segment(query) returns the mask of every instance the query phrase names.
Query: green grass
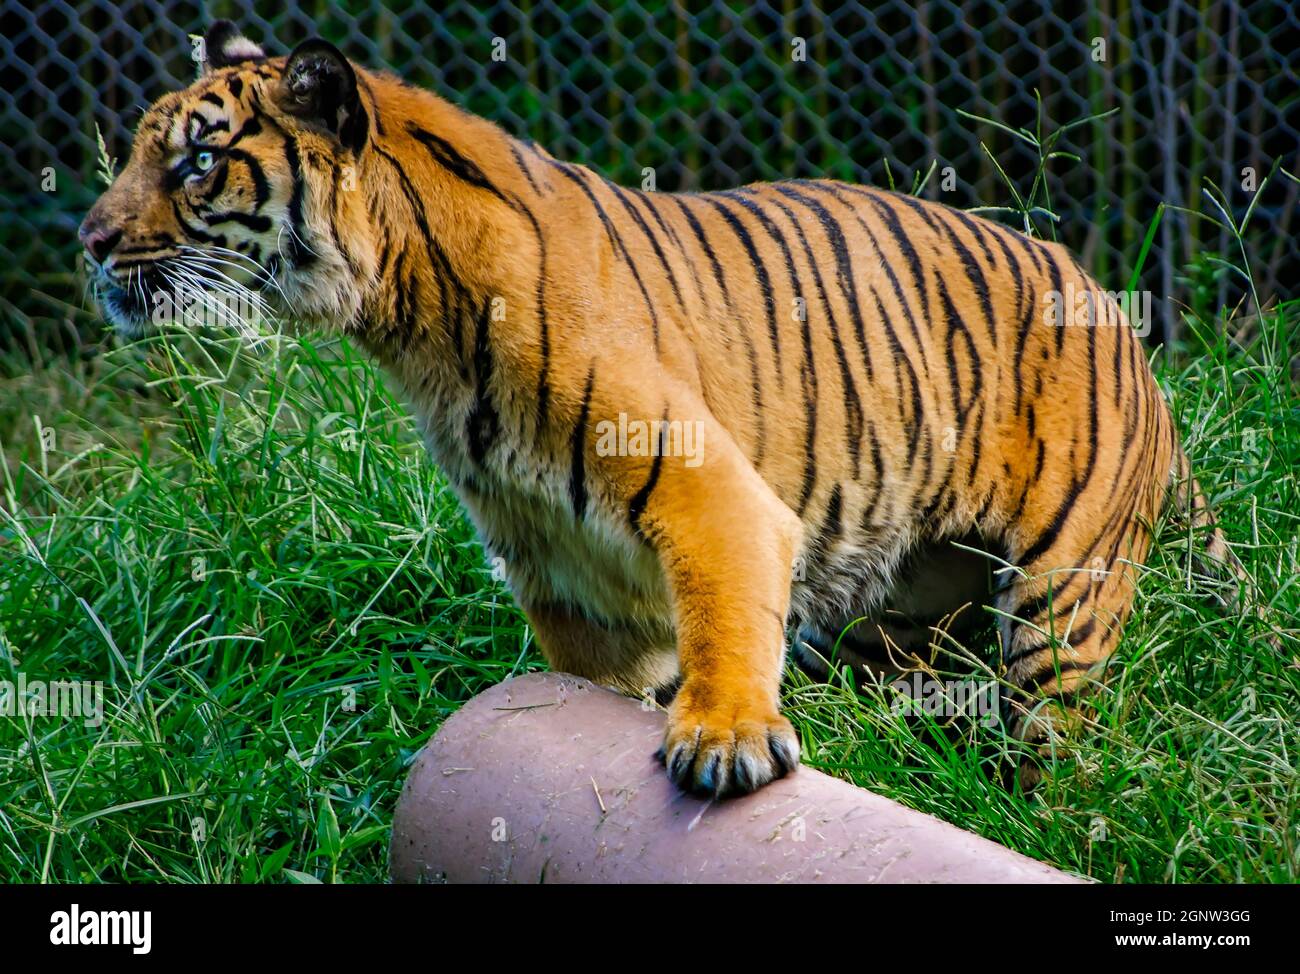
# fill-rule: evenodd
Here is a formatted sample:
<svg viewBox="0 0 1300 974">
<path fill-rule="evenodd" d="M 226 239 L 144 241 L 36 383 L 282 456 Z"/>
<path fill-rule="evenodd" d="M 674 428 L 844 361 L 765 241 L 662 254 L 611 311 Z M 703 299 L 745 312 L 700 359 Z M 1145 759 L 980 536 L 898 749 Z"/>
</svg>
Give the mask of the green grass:
<svg viewBox="0 0 1300 974">
<path fill-rule="evenodd" d="M 98 729 L 48 718 L 0 720 L 0 879 L 229 881 L 290 878 L 382 880 L 392 808 L 408 762 L 440 721 L 473 693 L 533 665 L 518 612 L 489 576 L 463 517 L 421 451 L 406 416 L 355 353 L 285 339 L 259 349 L 255 360 L 216 344 L 155 342 L 148 355 L 119 349 L 94 376 L 49 373 L 42 402 L 40 379 L 27 378 L 0 425 L 10 463 L 0 521 L 0 672 L 16 665 L 31 679 L 106 680 L 105 722 Z M 55 449 L 42 454 L 32 415 L 55 430 Z"/>
<path fill-rule="evenodd" d="M 368 364 L 345 344 L 277 338 L 251 353 L 222 342 L 172 338 L 116 350 L 87 364 L 3 380 L 0 433 L 5 462 L 0 503 L 0 679 L 105 681 L 103 725 L 46 717 L 0 720 L 0 881 L 383 881 L 393 805 L 412 757 L 445 717 L 473 693 L 542 663 L 508 594 L 492 579 L 462 513 L 415 437 L 408 415 Z M 1165 528 L 1093 728 L 1043 788 L 1027 796 L 1001 783 L 1002 730 L 959 721 L 945 728 L 892 712 L 886 692 L 814 684 L 790 673 L 785 703 L 802 735 L 806 762 L 1063 868 L 1110 881 L 1294 881 L 1300 877 L 1300 661 L 1293 633 L 1271 648 L 1258 621 L 1217 609 L 1187 577 L 1186 539 Z M 1291 627 L 1298 610 L 1300 404 L 1289 368 L 1300 305 L 1271 314 L 1244 347 L 1208 327 L 1203 342 L 1159 369 L 1199 473 L 1276 623 Z"/>
</svg>

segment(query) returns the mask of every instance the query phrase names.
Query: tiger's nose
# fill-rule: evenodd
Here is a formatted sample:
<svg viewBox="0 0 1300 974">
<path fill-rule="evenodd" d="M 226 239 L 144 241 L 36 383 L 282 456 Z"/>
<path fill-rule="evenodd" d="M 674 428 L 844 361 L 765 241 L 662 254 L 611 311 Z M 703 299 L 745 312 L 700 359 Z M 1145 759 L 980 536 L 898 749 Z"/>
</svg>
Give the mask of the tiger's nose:
<svg viewBox="0 0 1300 974">
<path fill-rule="evenodd" d="M 122 230 L 105 227 L 89 215 L 79 229 L 79 238 L 86 250 L 96 262 L 102 264 L 107 258 L 122 238 L 123 234 Z"/>
</svg>

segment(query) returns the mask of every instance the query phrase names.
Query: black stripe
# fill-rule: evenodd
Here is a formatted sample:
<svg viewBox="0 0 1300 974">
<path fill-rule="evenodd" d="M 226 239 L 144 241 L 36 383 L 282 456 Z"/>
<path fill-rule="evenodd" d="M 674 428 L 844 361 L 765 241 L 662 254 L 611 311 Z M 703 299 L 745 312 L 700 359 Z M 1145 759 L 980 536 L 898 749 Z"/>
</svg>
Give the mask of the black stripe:
<svg viewBox="0 0 1300 974">
<path fill-rule="evenodd" d="M 499 418 L 491 397 L 490 385 L 493 368 L 490 329 L 490 299 L 484 298 L 478 317 L 473 357 L 476 388 L 475 401 L 467 421 L 467 435 L 472 459 L 481 466 L 500 428 Z"/>
<path fill-rule="evenodd" d="M 1052 288 L 1059 301 L 1060 319 L 1054 323 L 1057 329 L 1056 336 L 1056 352 L 1058 356 L 1062 353 L 1067 327 L 1071 327 L 1066 320 L 1070 313 L 1065 306 L 1061 270 L 1057 261 L 1050 254 L 1048 258 L 1049 272 Z"/>
<path fill-rule="evenodd" d="M 225 148 L 229 149 L 235 145 L 244 138 L 254 136 L 262 132 L 262 127 L 259 116 L 254 114 L 237 133 L 234 134 L 227 142 Z"/>
<path fill-rule="evenodd" d="M 1092 479 L 1098 450 L 1098 435 L 1099 421 L 1097 395 L 1089 394 L 1090 415 L 1089 422 L 1089 457 L 1082 477 L 1074 476 L 1069 492 L 1047 527 L 1017 561 L 1023 567 L 1029 567 L 1034 560 L 1049 550 L 1072 511 L 1081 493 Z M 1087 389 L 1096 391 L 1096 328 L 1089 328 L 1089 355 L 1090 377 Z"/>
<path fill-rule="evenodd" d="M 954 207 L 947 207 L 944 212 L 961 222 L 975 238 L 984 253 L 986 261 L 990 267 L 996 270 L 996 259 L 987 242 L 984 229 L 980 226 L 980 222 L 965 212 Z"/>
<path fill-rule="evenodd" d="M 896 213 L 886 202 L 873 193 L 853 187 L 866 198 L 886 223 L 909 267 L 921 300 L 923 321 L 932 321 L 928 290 L 925 283 L 924 265 Z M 910 197 L 893 197 L 916 210 L 930 223 L 934 225 L 919 202 Z"/>
<path fill-rule="evenodd" d="M 660 428 L 660 445 L 653 459 L 650 473 L 646 482 L 629 501 L 629 521 L 634 531 L 640 536 L 645 537 L 639 525 L 650 497 L 656 486 L 659 479 L 663 456 L 666 449 L 665 440 L 669 413 L 665 410 L 663 422 Z"/>
<path fill-rule="evenodd" d="M 547 426 L 550 394 L 549 378 L 550 358 L 550 330 L 546 294 L 546 278 L 547 246 L 540 224 L 529 207 L 516 198 L 518 208 L 528 220 L 534 233 L 539 249 L 537 282 L 535 288 L 535 299 L 539 327 L 540 363 L 537 394 L 537 434 Z"/>
<path fill-rule="evenodd" d="M 518 148 L 515 144 L 511 143 L 510 150 L 519 169 L 523 172 L 535 194 L 541 195 L 541 190 Z"/>
<path fill-rule="evenodd" d="M 874 371 L 860 308 L 850 254 L 845 235 L 838 221 L 820 201 L 796 190 L 788 184 L 773 184 L 772 189 L 799 203 L 813 213 L 821 225 L 836 259 L 837 281 L 848 305 L 869 381 L 874 381 Z M 881 316 L 896 358 L 901 355 L 901 348 L 891 324 Z"/>
<path fill-rule="evenodd" d="M 341 175 L 336 164 L 331 174 L 330 184 L 329 219 L 328 224 L 331 240 L 336 250 L 342 254 L 354 279 L 360 279 L 364 276 L 356 259 L 338 232 L 337 221 L 339 209 L 338 202 L 339 185 L 341 181 Z"/>
<path fill-rule="evenodd" d="M 1019 519 L 1024 510 L 1027 501 L 1027 497 L 1031 484 L 1027 480 L 1023 485 L 1017 503 L 1007 518 L 1008 524 L 1015 524 Z"/>
<path fill-rule="evenodd" d="M 1023 248 L 1034 265 L 1036 271 L 1040 276 L 1043 272 L 1043 266 L 1039 256 L 1039 251 L 1045 251 L 1040 241 L 1021 234 L 1017 234 Z"/>
<path fill-rule="evenodd" d="M 261 215 L 230 211 L 210 215 L 205 221 L 210 227 L 220 225 L 224 223 L 237 223 L 259 233 L 269 232 L 272 224 L 269 218 Z"/>
<path fill-rule="evenodd" d="M 912 412 L 909 422 L 904 411 L 905 407 L 900 379 L 898 405 L 900 417 L 908 428 L 908 452 L 907 463 L 909 467 L 915 460 L 922 431 L 921 426 L 923 407 L 920 390 L 919 378 L 910 360 L 897 341 L 880 298 L 874 287 L 868 284 L 868 289 L 873 300 L 879 320 L 884 323 L 893 341 L 896 362 L 902 365 L 905 374 L 909 381 Z M 926 471 L 921 480 L 922 484 L 927 481 L 931 467 L 928 448 L 925 452 Z"/>
<path fill-rule="evenodd" d="M 761 379 L 755 347 L 747 329 L 742 323 L 738 329 L 745 344 L 751 377 L 751 389 L 750 406 L 752 419 L 756 429 L 756 452 L 753 462 L 755 466 L 761 466 L 765 453 L 765 420 L 761 405 L 763 396 Z M 712 271 L 721 293 L 729 315 L 734 316 L 734 310 L 728 288 L 725 272 L 704 229 L 696 215 L 687 205 L 684 199 L 678 196 L 670 196 L 684 215 L 701 248 L 709 259 Z"/>
<path fill-rule="evenodd" d="M 440 291 L 439 309 L 446 316 L 450 309 L 447 293 L 448 289 L 454 291 L 458 300 L 468 302 L 468 292 L 456 276 L 449 260 L 430 232 L 424 209 L 408 176 L 398 160 L 376 143 L 374 150 L 392 166 L 424 242 L 431 267 L 438 272 L 433 275 Z M 460 329 L 460 314 L 449 314 L 455 333 L 453 339 L 457 355 L 461 360 L 461 371 L 463 376 L 467 369 L 461 352 Z M 489 423 L 489 418 L 485 413 L 478 417 L 481 423 Z M 485 301 L 483 313 L 484 317 L 490 314 L 489 304 Z M 488 432 L 485 426 L 480 432 Z"/>
<path fill-rule="evenodd" d="M 1125 418 L 1125 434 L 1123 442 L 1128 443 L 1133 443 L 1137 425 L 1142 387 L 1139 383 L 1124 396 Z M 1136 375 L 1134 364 L 1140 347 L 1137 338 L 1131 334 L 1126 334 L 1120 344 L 1127 346 L 1126 355 L 1129 366 L 1127 374 L 1131 376 Z M 1121 470 L 1127 465 L 1123 463 Z"/>
<path fill-rule="evenodd" d="M 1002 253 L 1008 265 L 1008 269 L 1016 286 L 1017 310 L 1021 304 L 1021 297 L 1024 284 L 1024 268 L 1019 259 L 1008 245 L 1005 239 L 1007 229 L 999 224 L 990 223 L 990 234 Z"/>
<path fill-rule="evenodd" d="M 796 513 L 801 517 L 805 511 L 815 485 L 816 476 L 815 443 L 817 423 L 817 376 L 811 336 L 811 327 L 805 292 L 798 273 L 793 255 L 778 227 L 754 200 L 733 191 L 719 194 L 735 201 L 758 219 L 765 232 L 779 247 L 789 271 L 792 294 L 805 303 L 801 331 L 804 354 L 804 368 L 801 373 L 805 413 L 805 462 L 799 501 L 796 506 Z"/>
<path fill-rule="evenodd" d="M 1115 349 L 1113 361 L 1113 375 L 1114 389 L 1113 404 L 1118 409 L 1121 399 L 1122 377 L 1122 360 L 1125 340 L 1128 336 L 1124 322 L 1120 321 L 1114 329 L 1115 341 Z"/>
<path fill-rule="evenodd" d="M 898 193 L 884 194 L 890 198 L 898 200 L 911 208 L 917 213 L 936 235 L 943 235 L 940 223 L 935 214 L 942 210 L 943 206 L 908 194 Z"/>
<path fill-rule="evenodd" d="M 884 491 L 883 459 L 873 423 L 868 420 L 867 429 L 867 436 L 870 444 L 872 468 L 875 472 L 875 492 L 870 503 L 866 506 L 860 518 L 861 527 L 864 532 L 870 532 L 872 525 L 871 520 L 878 506 Z"/>
<path fill-rule="evenodd" d="M 824 547 L 829 541 L 838 540 L 842 534 L 842 485 L 837 482 L 833 487 L 827 503 L 827 507 L 819 534 L 819 540 Z"/>
<path fill-rule="evenodd" d="M 975 257 L 949 226 L 940 219 L 939 224 L 941 231 L 956 252 L 983 310 L 986 326 L 991 334 L 995 334 L 994 319 L 990 290 L 987 279 Z M 971 218 L 960 211 L 946 207 L 939 212 L 941 217 L 952 217 L 963 223 L 978 237 L 978 232 Z M 921 204 L 910 197 L 898 197 L 905 203 L 919 209 Z M 980 239 L 982 245 L 992 264 L 992 255 Z"/>
<path fill-rule="evenodd" d="M 842 518 L 843 509 L 842 486 L 836 482 L 827 500 L 827 505 L 816 531 L 806 535 L 804 569 L 801 579 L 805 581 L 815 578 L 818 571 L 827 563 L 830 545 L 842 536 L 843 529 Z"/>
<path fill-rule="evenodd" d="M 786 216 L 796 233 L 808 264 L 813 272 L 815 285 L 826 316 L 827 328 L 839 367 L 845 396 L 848 429 L 846 433 L 853 470 L 853 480 L 860 479 L 860 456 L 864 417 L 861 404 L 834 317 L 819 266 L 806 235 L 793 210 L 778 199 L 771 202 Z M 747 188 L 737 191 L 741 193 L 754 194 L 755 190 Z"/>
<path fill-rule="evenodd" d="M 224 245 L 225 239 L 222 235 L 212 235 L 188 223 L 182 214 L 177 200 L 173 197 L 171 204 L 175 218 L 186 235 L 192 239 L 202 242 Z"/>
<path fill-rule="evenodd" d="M 399 305 L 396 320 L 404 335 L 408 335 L 415 330 L 419 304 L 418 277 L 406 267 L 406 254 L 403 250 L 397 276 Z"/>
<path fill-rule="evenodd" d="M 964 424 L 982 389 L 982 378 L 981 361 L 973 338 L 961 320 L 941 277 L 936 274 L 935 280 L 947 325 L 947 333 L 945 342 L 947 359 L 953 390 L 954 401 L 959 427 Z M 954 338 L 958 333 L 964 338 L 969 356 L 972 375 L 972 386 L 969 400 L 962 401 Z M 959 429 L 959 441 L 964 431 Z"/>
<path fill-rule="evenodd" d="M 1082 571 L 1071 574 L 1063 585 L 1057 586 L 1049 582 L 1048 588 L 1037 596 L 1029 597 L 1014 609 L 1013 614 L 1026 623 L 1040 624 L 1040 621 L 1053 622 L 1068 619 L 1075 606 L 1088 595 L 1086 584 L 1083 591 L 1076 594 L 1070 592 L 1071 584 L 1085 575 Z M 1007 660 L 1008 665 L 1019 657 L 1012 657 Z"/>
<path fill-rule="evenodd" d="M 381 137 L 385 137 L 386 133 L 382 118 L 378 112 L 378 104 L 372 87 L 365 75 L 358 75 L 358 81 L 368 97 L 369 103 L 369 114 L 374 118 L 376 133 Z M 356 137 L 360 138 L 366 136 L 365 132 L 357 132 Z M 364 125 L 364 119 L 361 124 Z"/>
<path fill-rule="evenodd" d="M 258 159 L 246 151 L 239 149 L 228 149 L 227 154 L 229 158 L 238 160 L 244 163 L 247 167 L 254 184 L 255 194 L 255 210 L 260 209 L 270 198 L 270 184 Z"/>
<path fill-rule="evenodd" d="M 291 267 L 299 269 L 313 265 L 317 256 L 307 248 L 305 238 L 305 226 L 303 216 L 303 201 L 305 186 L 301 170 L 301 163 L 295 141 L 288 133 L 284 133 L 285 144 L 284 149 L 293 187 L 288 207 L 290 230 L 286 257 Z"/>
<path fill-rule="evenodd" d="M 549 408 L 550 329 L 546 298 L 546 274 L 547 252 L 546 240 L 539 222 L 529 206 L 513 190 L 503 193 L 490 183 L 477 166 L 457 153 L 446 141 L 413 125 L 409 125 L 410 132 L 427 147 L 436 161 L 470 184 L 486 189 L 528 220 L 538 247 L 538 274 L 535 289 L 535 305 L 539 328 L 540 364 L 537 390 L 536 433 L 539 437 L 547 423 Z M 520 165 L 524 165 L 516 147 L 512 142 L 511 149 Z M 444 258 L 444 263 L 450 273 L 450 262 Z M 529 182 L 536 186 L 529 173 Z"/>
<path fill-rule="evenodd" d="M 648 225 L 637 208 L 633 206 L 624 189 L 611 182 L 606 182 L 609 188 L 635 222 L 642 233 L 650 243 L 655 254 L 669 281 L 679 307 L 685 310 L 684 302 L 676 276 L 656 235 Z"/>
<path fill-rule="evenodd" d="M 657 224 L 673 243 L 690 273 L 697 294 L 703 299 L 704 290 L 695 261 L 690 258 L 675 229 L 664 217 L 654 194 L 640 192 L 633 190 L 632 195 L 651 215 Z"/>
<path fill-rule="evenodd" d="M 735 214 L 719 200 L 703 195 L 699 199 L 713 207 L 720 213 L 744 248 L 757 278 L 765 300 L 770 344 L 773 350 L 779 387 L 784 385 L 784 378 L 781 362 L 781 351 L 774 294 L 770 277 L 766 265 L 762 260 L 747 229 Z"/>
<path fill-rule="evenodd" d="M 387 227 L 381 223 L 382 228 L 382 242 L 376 269 L 375 279 L 382 281 L 385 275 L 390 257 L 391 241 L 388 232 Z"/>
<path fill-rule="evenodd" d="M 944 494 L 944 502 L 935 514 L 935 525 L 941 525 L 949 517 L 956 505 L 958 495 L 953 492 L 946 483 L 940 492 Z"/>
<path fill-rule="evenodd" d="M 883 271 L 911 329 L 916 342 L 916 355 L 919 359 L 923 370 L 928 374 L 930 365 L 925 355 L 926 347 L 912 305 L 908 300 L 904 290 L 874 232 L 853 206 L 840 194 L 835 186 L 829 185 L 821 187 L 843 205 L 849 208 L 859 226 L 880 258 Z M 920 281 L 918 288 L 924 296 L 924 282 Z"/>
<path fill-rule="evenodd" d="M 614 227 L 608 215 L 587 183 L 568 166 L 556 160 L 546 160 L 558 171 L 581 189 L 595 210 L 606 232 L 609 242 L 617 254 L 625 253 L 620 236 Z"/>
<path fill-rule="evenodd" d="M 967 479 L 967 487 L 973 487 L 978 471 L 981 454 L 981 446 L 983 438 L 982 432 L 983 406 L 981 405 L 978 424 L 975 434 L 972 440 L 972 459 Z"/>
<path fill-rule="evenodd" d="M 209 120 L 205 115 L 197 111 L 191 111 L 185 122 L 185 139 L 192 147 L 197 141 L 205 136 L 214 132 L 229 131 L 229 122 L 225 118 L 214 121 Z M 195 119 L 200 123 L 198 129 L 192 132 Z"/>
<path fill-rule="evenodd" d="M 1089 670 L 1092 664 L 1081 662 L 1065 660 L 1066 661 L 1053 661 L 1052 665 L 1045 669 L 1036 673 L 1027 680 L 1019 684 L 1022 689 L 1032 692 L 1040 692 L 1043 686 L 1059 676 L 1063 679 L 1067 674 Z M 1063 691 L 1059 689 L 1052 691 L 1054 695 L 1062 693 L 1070 694 L 1075 691 L 1067 689 Z"/>
<path fill-rule="evenodd" d="M 375 144 L 374 148 L 378 154 L 390 164 L 398 178 L 400 186 L 427 247 L 432 252 L 433 241 L 428 225 L 426 216 L 418 195 L 409 177 L 401 163 L 388 151 Z"/>
<path fill-rule="evenodd" d="M 1028 300 L 1025 312 L 1018 329 L 1014 369 L 1015 399 L 1015 411 L 1018 416 L 1022 409 L 1023 402 L 1024 360 L 1028 337 L 1034 323 L 1036 314 L 1036 305 L 1040 302 L 1036 290 L 1030 290 L 1027 294 Z"/>
<path fill-rule="evenodd" d="M 923 507 L 917 521 L 922 527 L 936 528 L 936 516 L 939 510 L 941 502 L 951 503 L 952 498 L 947 481 L 941 479 L 933 495 Z"/>
<path fill-rule="evenodd" d="M 632 197 L 643 205 L 653 218 L 657 224 L 673 243 L 679 251 L 683 251 L 682 243 L 675 230 L 663 217 L 654 199 L 655 194 L 634 190 L 630 190 Z"/>
<path fill-rule="evenodd" d="M 442 313 L 444 323 L 450 324 L 450 339 L 462 380 L 466 381 L 470 379 L 472 353 L 467 356 L 464 349 L 464 332 L 467 318 L 473 317 L 474 299 L 455 275 L 441 246 L 434 241 L 433 259 L 435 264 L 434 280 L 438 287 L 438 306 Z"/>
<path fill-rule="evenodd" d="M 427 149 L 434 161 L 467 184 L 483 189 L 507 204 L 511 205 L 507 198 L 488 178 L 479 166 L 462 155 L 447 140 L 412 123 L 408 123 L 408 132 Z"/>
<path fill-rule="evenodd" d="M 563 175 L 577 185 L 584 193 L 596 211 L 616 255 L 621 256 L 628 265 L 641 293 L 650 317 L 656 355 L 660 350 L 660 332 L 657 311 L 643 282 L 636 264 L 632 260 L 619 234 L 606 212 L 585 180 L 567 166 L 553 159 L 547 158 L 548 162 Z"/>
<path fill-rule="evenodd" d="M 205 202 L 209 203 L 219 197 L 225 188 L 229 173 L 229 163 L 218 166 L 212 185 L 205 195 Z"/>
<path fill-rule="evenodd" d="M 1056 636 L 1054 630 L 1049 638 L 1040 633 L 1029 630 L 1035 638 L 1047 640 L 1021 649 L 1003 659 L 1003 668 L 1009 668 L 1019 662 L 1040 653 L 1049 653 L 1052 660 L 1057 659 L 1062 642 L 1068 644 L 1071 648 L 1079 646 L 1091 636 L 1096 626 L 1095 616 L 1091 616 L 1075 630 L 1067 634 L 1064 640 Z M 1067 661 L 1062 661 L 1063 668 Z M 1053 647 L 1053 641 L 1058 644 Z M 1058 614 L 1057 619 L 1063 618 Z"/>
<path fill-rule="evenodd" d="M 411 309 L 414 302 L 413 297 L 409 292 L 409 284 L 404 275 L 407 252 L 403 249 L 399 249 L 392 276 L 394 292 L 394 320 L 399 330 L 408 333 L 413 329 L 413 322 L 414 314 Z"/>
<path fill-rule="evenodd" d="M 569 491 L 575 518 L 580 520 L 584 517 L 588 501 L 585 474 L 585 453 L 586 431 L 594 385 L 594 363 L 588 373 L 577 423 L 574 429 L 571 445 L 571 462 Z"/>
<path fill-rule="evenodd" d="M 726 281 L 725 273 L 704 230 L 698 219 L 680 196 L 668 196 L 674 202 L 683 213 L 699 244 L 709 261 L 714 278 L 723 297 L 724 303 L 730 307 L 731 301 Z"/>
</svg>

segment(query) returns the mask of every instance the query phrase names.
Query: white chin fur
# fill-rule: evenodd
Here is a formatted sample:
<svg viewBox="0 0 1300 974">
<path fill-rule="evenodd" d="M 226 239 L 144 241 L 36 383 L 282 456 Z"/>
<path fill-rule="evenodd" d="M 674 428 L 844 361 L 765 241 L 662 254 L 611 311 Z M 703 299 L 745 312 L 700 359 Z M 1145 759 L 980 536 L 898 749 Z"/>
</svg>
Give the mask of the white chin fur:
<svg viewBox="0 0 1300 974">
<path fill-rule="evenodd" d="M 345 330 L 361 311 L 361 291 L 350 279 L 351 271 L 341 258 L 326 255 L 313 264 L 309 272 L 290 272 L 282 275 L 281 286 L 288 303 L 289 316 L 316 325 Z"/>
</svg>

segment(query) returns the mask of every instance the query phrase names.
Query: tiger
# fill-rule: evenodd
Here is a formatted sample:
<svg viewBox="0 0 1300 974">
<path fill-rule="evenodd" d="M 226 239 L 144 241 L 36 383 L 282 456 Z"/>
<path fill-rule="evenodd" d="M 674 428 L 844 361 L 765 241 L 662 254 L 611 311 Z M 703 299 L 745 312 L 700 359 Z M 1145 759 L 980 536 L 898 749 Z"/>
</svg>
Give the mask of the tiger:
<svg viewBox="0 0 1300 974">
<path fill-rule="evenodd" d="M 653 696 L 667 712 L 658 759 L 680 790 L 716 798 L 749 793 L 797 769 L 802 741 L 780 707 L 787 660 L 817 676 L 874 680 L 907 670 L 943 637 L 985 630 L 993 644 L 1008 730 L 1032 756 L 1020 770 L 1035 784 L 1046 749 L 1077 724 L 1121 637 L 1160 516 L 1176 509 L 1191 519 L 1211 560 L 1245 580 L 1193 475 L 1177 429 L 1130 318 L 1063 246 L 975 214 L 903 193 L 831 180 L 789 180 L 707 192 L 650 192 L 618 185 L 386 71 L 365 69 L 319 37 L 273 57 L 226 20 L 208 30 L 198 79 L 152 103 L 139 121 L 127 163 L 86 215 L 78 233 L 105 317 L 128 338 L 159 324 L 151 297 L 172 290 L 267 300 L 293 321 L 349 338 L 374 359 L 409 402 L 422 438 L 516 600 L 549 666 L 636 696 Z"/>
</svg>

